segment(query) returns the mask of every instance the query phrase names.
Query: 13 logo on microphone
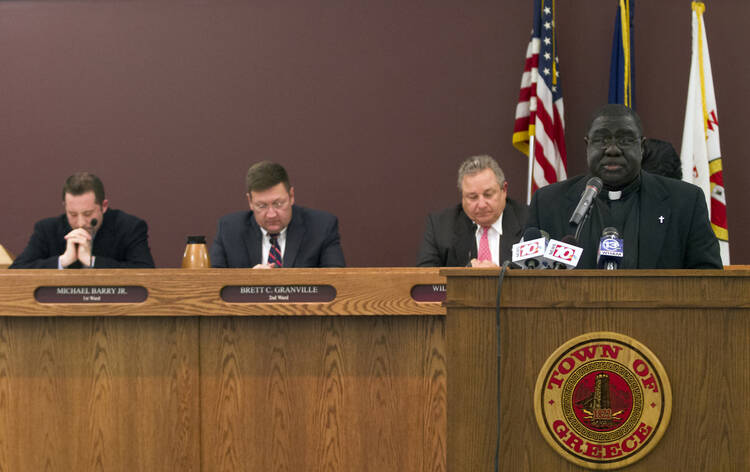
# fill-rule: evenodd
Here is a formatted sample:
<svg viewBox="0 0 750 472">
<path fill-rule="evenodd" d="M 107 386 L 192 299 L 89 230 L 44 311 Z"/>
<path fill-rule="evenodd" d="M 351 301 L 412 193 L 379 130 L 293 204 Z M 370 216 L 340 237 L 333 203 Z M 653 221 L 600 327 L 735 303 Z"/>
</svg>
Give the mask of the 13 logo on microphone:
<svg viewBox="0 0 750 472">
<path fill-rule="evenodd" d="M 602 249 L 607 251 L 616 252 L 623 252 L 622 244 L 622 240 L 612 238 L 602 239 L 601 245 Z"/>
</svg>

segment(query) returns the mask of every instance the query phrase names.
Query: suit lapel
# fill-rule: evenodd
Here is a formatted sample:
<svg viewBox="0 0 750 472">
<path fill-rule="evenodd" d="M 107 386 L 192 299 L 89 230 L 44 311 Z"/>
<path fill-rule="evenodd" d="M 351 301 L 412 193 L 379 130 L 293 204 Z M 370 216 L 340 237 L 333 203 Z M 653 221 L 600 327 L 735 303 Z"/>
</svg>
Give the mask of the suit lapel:
<svg viewBox="0 0 750 472">
<path fill-rule="evenodd" d="M 245 233 L 243 236 L 243 240 L 245 244 L 245 252 L 248 256 L 249 260 L 249 267 L 253 267 L 258 264 L 263 263 L 262 258 L 262 242 L 263 234 L 255 219 L 251 211 L 249 217 L 250 221 L 246 228 Z"/>
<path fill-rule="evenodd" d="M 295 206 L 293 209 L 292 218 L 287 228 L 286 239 L 286 243 L 283 258 L 283 263 L 284 267 L 294 267 L 295 262 L 305 235 L 306 227 L 300 209 Z"/>
<path fill-rule="evenodd" d="M 512 260 L 512 241 L 520 239 L 522 232 L 518 216 L 512 206 L 508 205 L 506 200 L 506 205 L 502 215 L 502 229 L 503 233 L 500 238 L 500 265 L 506 260 Z"/>
<path fill-rule="evenodd" d="M 638 268 L 648 268 L 653 266 L 655 261 L 659 261 L 661 252 L 664 245 L 668 226 L 670 225 L 671 210 L 668 204 L 669 194 L 659 181 L 646 172 L 642 172 L 640 203 L 640 209 L 638 259 Z"/>
<path fill-rule="evenodd" d="M 477 258 L 476 238 L 473 223 L 461 209 L 458 223 L 455 228 L 452 247 L 455 252 L 456 263 L 460 266 L 464 266 L 468 264 L 472 258 Z"/>
<path fill-rule="evenodd" d="M 97 256 L 97 255 L 104 256 L 115 256 L 102 253 L 102 248 L 111 248 L 115 247 L 114 236 L 110 227 L 103 222 L 102 226 L 97 231 L 93 240 L 92 249 L 92 255 Z"/>
</svg>

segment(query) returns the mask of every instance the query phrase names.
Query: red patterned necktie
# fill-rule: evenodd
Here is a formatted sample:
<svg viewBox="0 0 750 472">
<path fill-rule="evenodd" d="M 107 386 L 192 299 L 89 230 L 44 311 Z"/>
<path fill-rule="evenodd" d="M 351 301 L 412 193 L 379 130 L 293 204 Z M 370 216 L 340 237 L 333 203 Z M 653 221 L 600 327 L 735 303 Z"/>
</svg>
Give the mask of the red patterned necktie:
<svg viewBox="0 0 750 472">
<path fill-rule="evenodd" d="M 283 264 L 281 252 L 278 240 L 279 233 L 269 233 L 270 240 L 271 246 L 269 252 L 267 263 L 269 264 L 273 264 L 277 267 L 283 267 Z"/>
<path fill-rule="evenodd" d="M 489 246 L 488 235 L 488 227 L 483 227 L 483 231 L 480 239 L 478 251 L 478 261 L 492 261 L 492 257 Z"/>
</svg>

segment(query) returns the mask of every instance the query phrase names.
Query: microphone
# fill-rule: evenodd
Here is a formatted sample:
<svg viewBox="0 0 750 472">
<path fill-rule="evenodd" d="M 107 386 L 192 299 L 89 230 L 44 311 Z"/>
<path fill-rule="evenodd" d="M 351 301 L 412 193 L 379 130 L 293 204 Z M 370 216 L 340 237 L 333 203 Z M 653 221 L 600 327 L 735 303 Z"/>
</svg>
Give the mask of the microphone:
<svg viewBox="0 0 750 472">
<path fill-rule="evenodd" d="M 95 218 L 93 218 L 90 222 L 91 227 L 94 228 L 97 226 L 98 220 Z"/>
<path fill-rule="evenodd" d="M 599 245 L 597 256 L 597 266 L 599 269 L 614 270 L 618 269 L 623 259 L 624 253 L 623 241 L 620 236 L 616 228 L 608 227 L 603 230 Z"/>
<path fill-rule="evenodd" d="M 601 179 L 597 177 L 593 177 L 588 180 L 585 189 L 580 199 L 578 204 L 568 222 L 575 225 L 579 225 L 589 211 L 592 203 L 594 199 L 602 189 L 603 183 Z"/>
<path fill-rule="evenodd" d="M 512 260 L 517 266 L 526 269 L 546 268 L 544 256 L 546 245 L 546 240 L 539 228 L 530 227 L 525 230 L 523 237 L 520 242 L 513 245 L 512 250 Z"/>
<path fill-rule="evenodd" d="M 578 241 L 571 235 L 567 235 L 560 241 L 551 239 L 545 252 L 544 258 L 551 268 L 558 269 L 574 269 L 577 265 L 583 252 L 582 248 L 578 246 Z"/>
</svg>

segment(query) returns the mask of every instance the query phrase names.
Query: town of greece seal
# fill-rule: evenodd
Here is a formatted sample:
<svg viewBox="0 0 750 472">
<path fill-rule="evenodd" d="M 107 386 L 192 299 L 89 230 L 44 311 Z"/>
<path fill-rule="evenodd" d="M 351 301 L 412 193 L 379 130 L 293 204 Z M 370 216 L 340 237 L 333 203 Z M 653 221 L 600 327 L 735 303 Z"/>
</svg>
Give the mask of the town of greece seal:
<svg viewBox="0 0 750 472">
<path fill-rule="evenodd" d="M 543 437 L 556 451 L 568 460 L 580 466 L 593 469 L 615 469 L 629 465 L 641 459 L 653 449 L 662 437 L 670 421 L 672 401 L 671 387 L 666 372 L 658 358 L 643 344 L 625 335 L 609 332 L 593 332 L 569 340 L 548 357 L 538 376 L 534 393 L 534 405 L 537 422 Z"/>
</svg>

